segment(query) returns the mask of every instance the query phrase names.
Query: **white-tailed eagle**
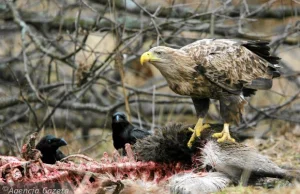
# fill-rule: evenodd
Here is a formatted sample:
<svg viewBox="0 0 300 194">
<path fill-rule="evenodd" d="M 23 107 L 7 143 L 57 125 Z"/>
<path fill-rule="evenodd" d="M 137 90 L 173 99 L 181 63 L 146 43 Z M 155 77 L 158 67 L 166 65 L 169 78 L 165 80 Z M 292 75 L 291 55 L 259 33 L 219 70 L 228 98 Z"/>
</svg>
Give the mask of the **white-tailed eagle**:
<svg viewBox="0 0 300 194">
<path fill-rule="evenodd" d="M 256 90 L 266 90 L 272 88 L 272 79 L 280 76 L 278 69 L 278 65 L 279 58 L 274 56 L 270 56 L 270 48 L 267 41 L 247 41 L 223 39 L 203 39 L 190 44 L 178 49 L 162 46 L 155 47 L 144 53 L 141 57 L 141 64 L 150 63 L 156 67 L 166 79 L 170 88 L 177 94 L 191 96 L 199 119 L 193 131 L 194 132 L 188 144 L 190 148 L 196 137 L 200 136 L 202 130 L 209 126 L 202 122 L 209 108 L 210 99 L 217 99 L 220 103 L 220 113 L 224 121 L 224 127 L 222 133 L 215 133 L 213 137 L 218 138 L 218 142 L 222 142 L 226 140 L 235 141 L 230 135 L 229 130 L 229 124 L 234 122 L 239 123 L 244 104 L 246 103 L 244 96 L 249 96 L 255 93 Z"/>
</svg>

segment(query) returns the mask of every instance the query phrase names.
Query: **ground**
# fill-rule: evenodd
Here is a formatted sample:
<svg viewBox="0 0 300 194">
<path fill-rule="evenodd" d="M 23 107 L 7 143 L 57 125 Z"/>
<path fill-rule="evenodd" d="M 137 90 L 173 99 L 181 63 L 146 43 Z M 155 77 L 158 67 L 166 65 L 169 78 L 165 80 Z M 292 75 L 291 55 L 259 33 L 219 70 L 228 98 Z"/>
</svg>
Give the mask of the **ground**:
<svg viewBox="0 0 300 194">
<path fill-rule="evenodd" d="M 267 156 L 278 165 L 285 168 L 295 168 L 300 169 L 300 136 L 296 132 L 297 126 L 286 124 L 280 122 L 275 125 L 277 130 L 273 129 L 267 134 L 269 138 L 264 140 L 262 139 L 248 139 L 244 141 L 244 143 L 257 149 L 263 154 Z M 61 149 L 66 153 L 81 153 L 93 158 L 98 159 L 102 156 L 103 152 L 108 152 L 110 155 L 114 149 L 112 143 L 110 133 L 112 132 L 108 130 L 93 129 L 91 132 L 92 136 L 86 143 L 81 139 L 73 140 L 77 138 L 73 136 L 65 131 L 57 130 L 58 135 L 65 137 L 69 145 Z M 259 186 L 251 186 L 245 187 L 241 186 L 233 187 L 229 187 L 218 193 L 247 193 L 251 194 L 276 193 L 280 194 L 285 193 L 300 193 L 300 183 L 294 183 L 290 184 L 286 181 L 270 179 L 267 182 Z M 105 141 L 98 143 L 103 137 L 107 137 Z M 79 129 L 76 136 L 80 137 Z M 249 132 L 255 129 L 250 129 Z"/>
</svg>

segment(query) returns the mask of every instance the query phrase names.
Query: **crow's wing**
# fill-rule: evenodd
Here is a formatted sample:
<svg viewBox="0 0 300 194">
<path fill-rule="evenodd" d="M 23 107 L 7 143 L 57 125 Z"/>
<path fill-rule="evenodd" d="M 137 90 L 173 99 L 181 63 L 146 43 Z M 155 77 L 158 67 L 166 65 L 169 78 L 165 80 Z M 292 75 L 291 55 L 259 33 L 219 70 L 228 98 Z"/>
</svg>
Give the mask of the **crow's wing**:
<svg viewBox="0 0 300 194">
<path fill-rule="evenodd" d="M 56 150 L 56 157 L 55 155 L 56 159 L 57 161 L 58 159 L 58 161 L 66 157 L 65 154 L 63 154 L 60 150 Z"/>
<path fill-rule="evenodd" d="M 147 136 L 151 135 L 151 133 L 145 130 L 144 130 L 134 127 L 130 132 L 129 137 L 130 135 L 131 141 L 135 141 L 134 142 L 138 139 L 141 139 L 146 137 Z"/>
</svg>

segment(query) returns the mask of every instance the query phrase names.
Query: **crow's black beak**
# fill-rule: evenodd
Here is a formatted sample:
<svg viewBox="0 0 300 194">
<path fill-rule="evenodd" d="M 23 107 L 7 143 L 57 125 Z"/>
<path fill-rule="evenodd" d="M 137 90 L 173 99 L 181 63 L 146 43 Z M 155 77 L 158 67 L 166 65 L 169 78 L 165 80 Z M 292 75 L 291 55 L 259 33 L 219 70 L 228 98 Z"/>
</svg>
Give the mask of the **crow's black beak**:
<svg viewBox="0 0 300 194">
<path fill-rule="evenodd" d="M 62 137 L 58 143 L 59 146 L 63 146 L 67 145 L 67 143 Z"/>
<path fill-rule="evenodd" d="M 120 115 L 116 115 L 115 117 L 115 121 L 118 122 L 119 122 L 121 118 Z"/>
<path fill-rule="evenodd" d="M 112 120 L 114 123 L 117 123 L 126 121 L 126 117 L 124 113 L 120 112 L 116 112 L 114 115 L 113 113 Z"/>
</svg>

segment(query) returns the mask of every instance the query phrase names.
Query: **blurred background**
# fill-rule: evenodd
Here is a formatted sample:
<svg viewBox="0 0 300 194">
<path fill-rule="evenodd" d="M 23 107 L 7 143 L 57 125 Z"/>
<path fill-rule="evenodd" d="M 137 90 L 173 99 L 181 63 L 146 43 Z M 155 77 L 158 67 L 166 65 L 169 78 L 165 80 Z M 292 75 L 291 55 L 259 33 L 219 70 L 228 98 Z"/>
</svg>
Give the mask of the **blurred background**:
<svg viewBox="0 0 300 194">
<path fill-rule="evenodd" d="M 240 139 L 245 139 L 247 144 L 253 145 L 282 165 L 287 166 L 300 166 L 300 146 L 298 145 L 300 133 L 300 102 L 299 98 L 300 84 L 300 16 L 300 1 L 292 0 L 151 0 L 0 0 L 0 154 L 19 156 L 22 145 L 33 131 L 39 131 L 39 138 L 49 133 L 67 140 L 69 146 L 61 148 L 66 154 L 81 153 L 97 159 L 101 157 L 104 151 L 111 153 L 114 149 L 111 138 L 111 115 L 117 111 L 124 111 L 132 123 L 141 128 L 152 130 L 171 122 L 195 123 L 196 119 L 194 107 L 189 97 L 178 96 L 169 89 L 165 80 L 154 66 L 141 66 L 139 60 L 141 54 L 154 46 L 161 45 L 178 48 L 202 38 L 221 38 L 251 40 L 269 40 L 273 55 L 281 57 L 282 76 L 274 81 L 272 90 L 266 91 L 258 91 L 256 95 L 247 99 L 249 103 L 245 111 L 242 124 L 231 128 L 238 134 Z M 219 103 L 213 100 L 206 122 L 222 123 L 218 110 Z"/>
</svg>

